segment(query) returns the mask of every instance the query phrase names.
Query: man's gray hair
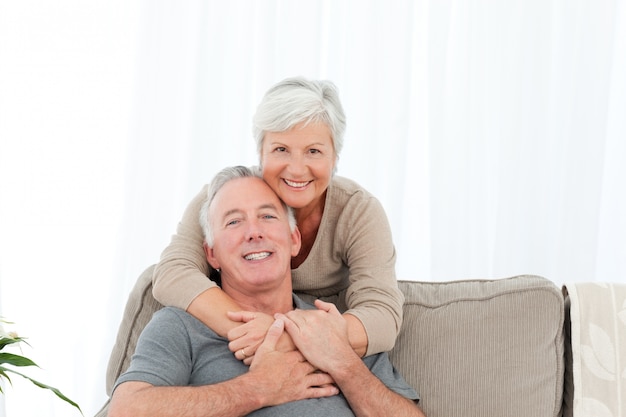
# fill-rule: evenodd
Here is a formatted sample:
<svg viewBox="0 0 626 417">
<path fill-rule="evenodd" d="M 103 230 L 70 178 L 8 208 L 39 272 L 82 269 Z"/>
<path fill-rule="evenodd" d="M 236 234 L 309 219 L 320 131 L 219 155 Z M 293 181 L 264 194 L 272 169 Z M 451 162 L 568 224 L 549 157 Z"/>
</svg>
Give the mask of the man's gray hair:
<svg viewBox="0 0 626 417">
<path fill-rule="evenodd" d="M 346 117 L 335 84 L 326 80 L 308 80 L 302 77 L 286 78 L 269 89 L 262 99 L 253 118 L 253 134 L 256 141 L 259 157 L 261 157 L 264 136 L 268 132 L 285 132 L 302 122 L 306 124 L 322 122 L 330 129 L 335 152 L 338 157 L 342 149 L 346 124 Z"/>
<path fill-rule="evenodd" d="M 199 219 L 204 235 L 205 241 L 208 246 L 212 247 L 214 237 L 211 223 L 209 220 L 209 209 L 218 191 L 231 180 L 250 177 L 262 179 L 261 173 L 258 167 L 232 166 L 223 169 L 217 173 L 208 187 L 207 196 L 200 209 Z M 292 208 L 288 206 L 279 198 L 284 209 L 288 217 L 290 228 L 293 232 L 296 226 L 295 216 Z"/>
</svg>

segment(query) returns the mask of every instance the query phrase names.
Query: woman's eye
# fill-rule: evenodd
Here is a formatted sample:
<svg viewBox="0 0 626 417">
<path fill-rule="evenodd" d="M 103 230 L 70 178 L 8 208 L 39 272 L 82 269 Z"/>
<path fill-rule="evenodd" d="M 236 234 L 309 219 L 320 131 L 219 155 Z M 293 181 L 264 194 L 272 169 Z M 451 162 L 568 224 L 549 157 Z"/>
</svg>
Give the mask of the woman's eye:
<svg viewBox="0 0 626 417">
<path fill-rule="evenodd" d="M 286 152 L 286 148 L 284 147 L 276 147 L 275 150 L 275 152 Z"/>
<path fill-rule="evenodd" d="M 314 155 L 321 154 L 321 151 L 318 149 L 311 149 L 310 148 L 309 153 Z"/>
</svg>

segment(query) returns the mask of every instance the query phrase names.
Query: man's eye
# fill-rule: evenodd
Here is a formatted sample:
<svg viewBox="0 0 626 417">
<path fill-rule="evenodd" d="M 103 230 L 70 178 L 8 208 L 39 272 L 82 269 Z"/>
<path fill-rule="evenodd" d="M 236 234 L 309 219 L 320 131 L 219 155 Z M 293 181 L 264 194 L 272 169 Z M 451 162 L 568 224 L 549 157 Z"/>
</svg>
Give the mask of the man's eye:
<svg viewBox="0 0 626 417">
<path fill-rule="evenodd" d="M 235 219 L 233 220 L 231 220 L 226 223 L 226 226 L 230 226 L 235 225 L 239 223 L 239 220 Z"/>
<path fill-rule="evenodd" d="M 267 214 L 262 217 L 265 219 L 276 219 L 277 217 L 275 215 Z"/>
</svg>

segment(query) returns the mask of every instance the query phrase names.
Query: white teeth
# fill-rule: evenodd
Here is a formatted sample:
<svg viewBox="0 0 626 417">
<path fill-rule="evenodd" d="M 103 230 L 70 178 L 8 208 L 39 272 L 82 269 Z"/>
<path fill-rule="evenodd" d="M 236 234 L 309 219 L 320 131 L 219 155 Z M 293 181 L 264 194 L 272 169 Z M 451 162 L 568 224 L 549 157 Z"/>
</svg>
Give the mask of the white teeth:
<svg viewBox="0 0 626 417">
<path fill-rule="evenodd" d="M 266 257 L 270 256 L 270 252 L 258 252 L 260 253 L 255 253 L 249 254 L 244 257 L 247 260 L 258 260 L 266 258 Z"/>
<path fill-rule="evenodd" d="M 304 182 L 296 182 L 284 179 L 286 180 L 284 180 L 290 187 L 300 188 L 304 187 L 310 183 L 308 181 Z"/>
</svg>

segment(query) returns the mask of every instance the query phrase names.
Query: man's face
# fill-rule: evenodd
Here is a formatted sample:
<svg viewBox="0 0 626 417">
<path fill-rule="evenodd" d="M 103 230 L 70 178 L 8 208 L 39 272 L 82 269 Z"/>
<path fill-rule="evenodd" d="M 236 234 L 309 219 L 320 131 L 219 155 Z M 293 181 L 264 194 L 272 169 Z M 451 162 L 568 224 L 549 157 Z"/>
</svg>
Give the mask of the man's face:
<svg viewBox="0 0 626 417">
<path fill-rule="evenodd" d="M 241 291 L 255 291 L 272 288 L 286 279 L 290 279 L 290 259 L 297 254 L 300 248 L 300 235 L 297 229 L 292 232 L 289 227 L 288 216 L 276 194 L 262 179 L 254 177 L 231 180 L 218 191 L 209 209 L 209 220 L 212 224 L 214 239 L 213 247 L 205 247 L 208 262 L 215 268 L 221 268 L 222 287 L 234 287 Z"/>
</svg>

